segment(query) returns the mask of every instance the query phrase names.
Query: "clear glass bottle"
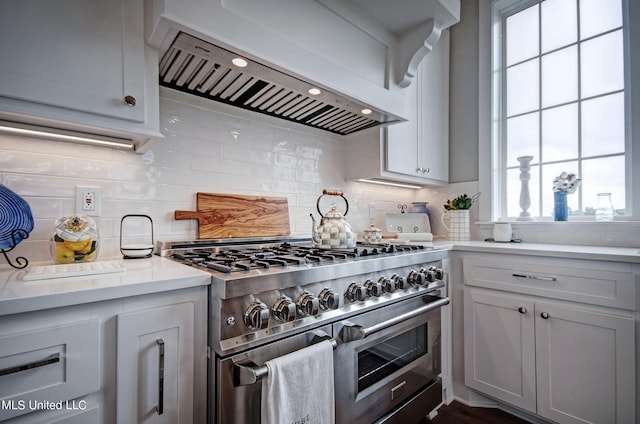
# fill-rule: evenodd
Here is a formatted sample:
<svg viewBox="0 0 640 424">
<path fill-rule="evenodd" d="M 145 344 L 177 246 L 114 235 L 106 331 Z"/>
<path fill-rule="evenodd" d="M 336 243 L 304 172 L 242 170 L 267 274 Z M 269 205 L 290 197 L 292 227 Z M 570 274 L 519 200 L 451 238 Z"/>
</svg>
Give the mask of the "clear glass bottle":
<svg viewBox="0 0 640 424">
<path fill-rule="evenodd" d="M 614 217 L 614 210 L 611 199 L 611 193 L 597 193 L 598 198 L 595 213 L 596 221 L 613 221 Z"/>
</svg>

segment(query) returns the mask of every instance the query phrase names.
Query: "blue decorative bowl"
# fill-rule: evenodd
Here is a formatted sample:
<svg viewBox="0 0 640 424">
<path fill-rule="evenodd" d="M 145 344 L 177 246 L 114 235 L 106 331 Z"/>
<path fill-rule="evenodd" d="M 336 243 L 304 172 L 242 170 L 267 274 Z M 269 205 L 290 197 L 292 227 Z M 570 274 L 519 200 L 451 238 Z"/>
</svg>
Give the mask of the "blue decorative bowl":
<svg viewBox="0 0 640 424">
<path fill-rule="evenodd" d="M 0 249 L 10 249 L 29 236 L 27 235 L 33 230 L 34 222 L 31 210 L 29 204 L 21 197 L 0 183 Z"/>
</svg>

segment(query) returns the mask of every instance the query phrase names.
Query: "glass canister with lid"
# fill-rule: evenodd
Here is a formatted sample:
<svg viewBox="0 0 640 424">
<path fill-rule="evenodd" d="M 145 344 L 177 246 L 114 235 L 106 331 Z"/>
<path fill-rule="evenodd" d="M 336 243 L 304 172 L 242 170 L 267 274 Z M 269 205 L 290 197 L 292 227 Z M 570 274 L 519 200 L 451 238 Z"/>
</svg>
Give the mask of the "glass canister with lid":
<svg viewBox="0 0 640 424">
<path fill-rule="evenodd" d="M 54 232 L 52 240 L 52 251 L 54 262 L 59 263 L 87 262 L 95 260 L 97 256 L 99 247 L 99 240 L 98 229 L 95 221 L 89 216 L 78 214 L 74 214 L 64 216 L 55 221 Z"/>
</svg>

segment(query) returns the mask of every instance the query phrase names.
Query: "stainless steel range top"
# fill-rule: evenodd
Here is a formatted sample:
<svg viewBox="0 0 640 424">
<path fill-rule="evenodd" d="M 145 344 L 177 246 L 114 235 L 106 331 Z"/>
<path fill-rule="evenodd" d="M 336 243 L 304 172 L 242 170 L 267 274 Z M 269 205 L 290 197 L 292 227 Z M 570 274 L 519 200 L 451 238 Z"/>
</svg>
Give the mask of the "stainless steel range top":
<svg viewBox="0 0 640 424">
<path fill-rule="evenodd" d="M 207 270 L 213 276 L 210 291 L 210 345 L 219 355 L 223 356 L 368 310 L 424 294 L 445 286 L 441 260 L 447 253 L 420 245 L 399 245 L 387 243 L 359 243 L 353 249 L 319 249 L 312 246 L 310 239 L 289 237 L 276 239 L 238 239 L 206 240 L 179 242 L 159 242 L 158 247 L 159 254 L 188 265 Z"/>
</svg>

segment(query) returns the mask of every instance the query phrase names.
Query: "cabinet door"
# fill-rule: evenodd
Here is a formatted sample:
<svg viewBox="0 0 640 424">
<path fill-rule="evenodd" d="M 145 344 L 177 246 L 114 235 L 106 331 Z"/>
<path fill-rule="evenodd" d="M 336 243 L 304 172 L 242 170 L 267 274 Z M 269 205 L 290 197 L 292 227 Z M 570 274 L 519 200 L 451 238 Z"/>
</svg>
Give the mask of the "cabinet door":
<svg viewBox="0 0 640 424">
<path fill-rule="evenodd" d="M 386 170 L 392 172 L 413 176 L 419 176 L 418 170 L 420 158 L 417 156 L 418 132 L 417 119 L 418 121 L 418 97 L 419 81 L 416 81 L 405 89 L 407 92 L 407 107 L 409 111 L 408 121 L 402 123 L 391 125 L 384 129 L 386 153 Z"/>
<path fill-rule="evenodd" d="M 11 99 L 25 101 L 37 107 L 48 106 L 118 118 L 135 122 L 145 122 L 144 85 L 145 78 L 143 16 L 142 2 L 122 0 L 99 1 L 69 0 L 46 1 L 38 0 L 3 1 L 0 7 L 0 96 Z M 125 105 L 124 97 L 129 95 L 136 98 L 135 108 Z"/>
<path fill-rule="evenodd" d="M 122 314 L 117 317 L 117 423 L 162 423 L 173 424 L 180 423 L 189 424 L 193 423 L 194 351 L 194 307 L 192 303 L 179 304 Z"/>
<path fill-rule="evenodd" d="M 448 182 L 449 146 L 449 32 L 444 30 L 441 38 L 430 53 L 422 61 L 418 67 L 415 81 L 407 89 L 407 104 L 410 111 L 409 120 L 400 124 L 390 125 L 386 130 L 386 171 L 407 175 L 415 182 L 418 177 L 426 182 L 443 183 Z"/>
<path fill-rule="evenodd" d="M 433 51 L 424 58 L 419 68 L 418 87 L 421 98 L 418 104 L 418 154 L 422 176 L 426 178 L 448 183 L 449 164 L 449 31 L 443 31 L 441 38 L 434 47 Z"/>
<path fill-rule="evenodd" d="M 464 289 L 464 326 L 465 382 L 467 386 L 532 412 L 536 412 L 534 322 L 534 303 L 523 297 L 497 294 L 470 289 Z"/>
<path fill-rule="evenodd" d="M 574 309 L 540 302 L 536 304 L 536 345 L 538 400 L 538 414 L 561 423 L 634 423 L 635 384 L 634 319 L 582 310 Z"/>
</svg>

